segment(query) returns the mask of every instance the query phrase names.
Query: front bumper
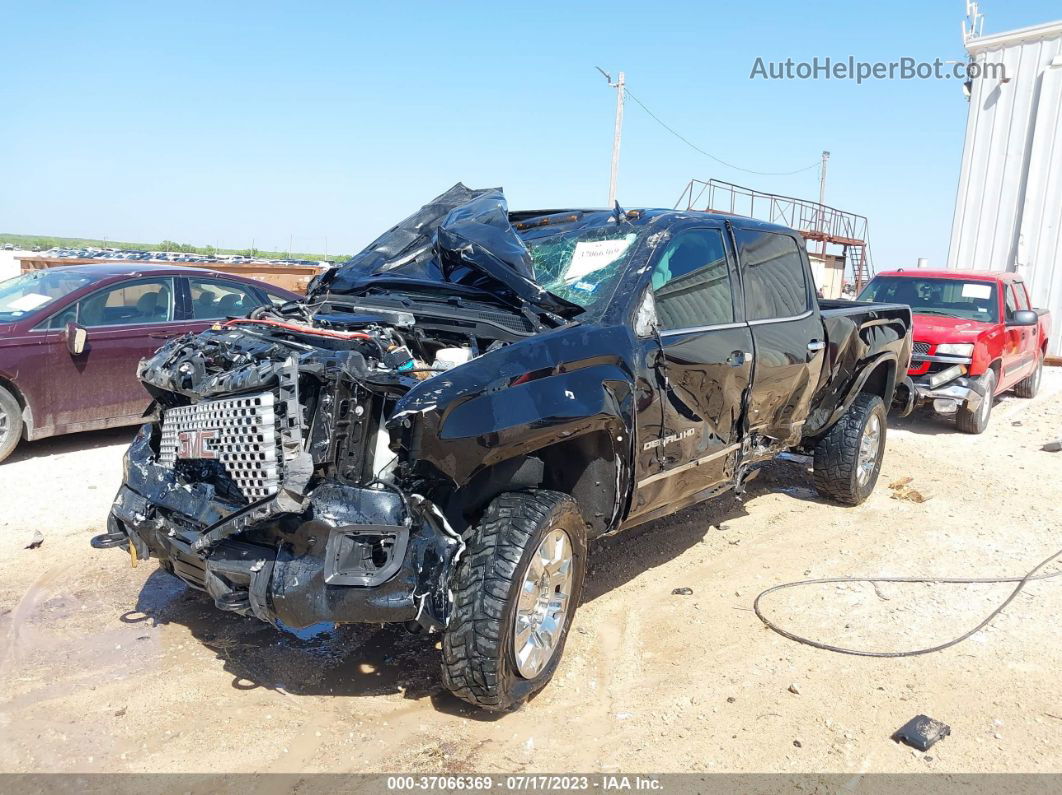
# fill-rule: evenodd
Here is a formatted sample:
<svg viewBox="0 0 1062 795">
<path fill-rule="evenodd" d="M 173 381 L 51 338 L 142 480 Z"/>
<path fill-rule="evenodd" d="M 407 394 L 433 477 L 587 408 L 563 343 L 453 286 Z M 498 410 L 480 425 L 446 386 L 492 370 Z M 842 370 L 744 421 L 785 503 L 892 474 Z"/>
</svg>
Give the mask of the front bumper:
<svg viewBox="0 0 1062 795">
<path fill-rule="evenodd" d="M 953 414 L 961 405 L 972 412 L 977 410 L 985 396 L 985 388 L 980 378 L 962 375 L 944 384 L 933 386 L 929 383 L 930 375 L 924 375 L 913 379 L 917 401 L 921 406 L 930 402 L 936 412 L 942 414 Z"/>
<path fill-rule="evenodd" d="M 321 623 L 365 623 L 416 622 L 429 630 L 445 626 L 451 605 L 450 574 L 464 545 L 435 508 L 415 495 L 408 498 L 391 489 L 361 488 L 325 480 L 309 492 L 299 512 L 279 511 L 244 526 L 240 531 L 216 540 L 204 548 L 205 531 L 232 516 L 234 507 L 219 500 L 209 485 L 177 483 L 171 470 L 153 463 L 137 463 L 127 468 L 127 477 L 113 504 L 106 534 L 93 539 L 93 546 L 134 548 L 136 559 L 157 558 L 163 567 L 189 585 L 210 594 L 218 608 L 257 617 L 271 624 L 299 628 Z"/>
</svg>

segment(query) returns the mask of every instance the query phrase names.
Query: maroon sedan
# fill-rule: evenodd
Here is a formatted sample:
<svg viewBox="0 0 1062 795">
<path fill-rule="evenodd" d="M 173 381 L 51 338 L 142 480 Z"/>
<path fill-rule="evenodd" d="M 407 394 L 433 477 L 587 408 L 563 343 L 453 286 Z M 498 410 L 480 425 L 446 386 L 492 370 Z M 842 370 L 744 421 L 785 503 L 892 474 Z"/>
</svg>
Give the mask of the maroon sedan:
<svg viewBox="0 0 1062 795">
<path fill-rule="evenodd" d="M 26 273 L 0 283 L 0 462 L 12 452 L 21 438 L 34 440 L 56 435 L 139 423 L 151 400 L 136 376 L 137 362 L 177 335 L 204 330 L 219 319 L 244 315 L 255 307 L 300 299 L 294 293 L 251 279 L 194 268 L 103 264 L 62 267 Z"/>
</svg>

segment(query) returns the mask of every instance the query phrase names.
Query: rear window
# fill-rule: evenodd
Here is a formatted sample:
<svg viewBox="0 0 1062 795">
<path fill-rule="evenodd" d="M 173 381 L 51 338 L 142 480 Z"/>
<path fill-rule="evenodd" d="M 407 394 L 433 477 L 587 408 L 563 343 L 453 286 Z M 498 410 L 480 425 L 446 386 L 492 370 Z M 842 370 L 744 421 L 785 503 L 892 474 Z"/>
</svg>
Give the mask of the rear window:
<svg viewBox="0 0 1062 795">
<path fill-rule="evenodd" d="M 988 281 L 907 276 L 876 276 L 859 296 L 860 300 L 908 304 L 916 314 L 934 315 L 989 322 L 998 322 L 999 318 L 996 283 Z"/>
<path fill-rule="evenodd" d="M 797 242 L 787 235 L 749 230 L 736 230 L 736 237 L 742 262 L 745 290 L 746 318 L 751 321 L 790 317 L 802 314 L 810 309 L 806 271 Z"/>
</svg>

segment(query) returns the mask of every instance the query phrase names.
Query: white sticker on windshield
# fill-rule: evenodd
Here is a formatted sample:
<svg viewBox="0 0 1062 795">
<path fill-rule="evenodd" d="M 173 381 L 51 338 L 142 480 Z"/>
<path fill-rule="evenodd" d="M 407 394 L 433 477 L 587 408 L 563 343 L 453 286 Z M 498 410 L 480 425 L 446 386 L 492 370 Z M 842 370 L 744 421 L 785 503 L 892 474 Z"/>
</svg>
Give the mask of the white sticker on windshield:
<svg viewBox="0 0 1062 795">
<path fill-rule="evenodd" d="M 613 240 L 577 242 L 573 253 L 571 261 L 563 277 L 564 281 L 570 284 L 577 281 L 587 275 L 603 268 L 615 261 L 625 252 L 635 237 L 631 235 L 627 237 Z"/>
<path fill-rule="evenodd" d="M 991 285 L 979 283 L 964 283 L 962 289 L 961 294 L 963 298 L 984 299 L 989 299 L 991 296 Z"/>
<path fill-rule="evenodd" d="M 30 311 L 39 307 L 51 300 L 51 296 L 33 293 L 29 293 L 18 298 L 7 304 L 7 309 L 17 311 Z"/>
</svg>

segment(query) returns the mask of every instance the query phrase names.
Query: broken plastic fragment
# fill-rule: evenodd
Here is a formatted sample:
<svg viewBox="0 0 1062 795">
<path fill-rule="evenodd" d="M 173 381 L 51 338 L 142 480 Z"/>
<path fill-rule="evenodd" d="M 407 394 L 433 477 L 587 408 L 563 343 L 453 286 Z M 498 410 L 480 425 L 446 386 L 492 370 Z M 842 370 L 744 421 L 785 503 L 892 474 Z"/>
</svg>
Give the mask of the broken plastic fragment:
<svg viewBox="0 0 1062 795">
<path fill-rule="evenodd" d="M 942 738 L 950 735 L 951 729 L 949 725 L 920 713 L 909 721 L 892 735 L 892 739 L 897 742 L 902 742 L 920 751 L 926 751 Z"/>
</svg>

